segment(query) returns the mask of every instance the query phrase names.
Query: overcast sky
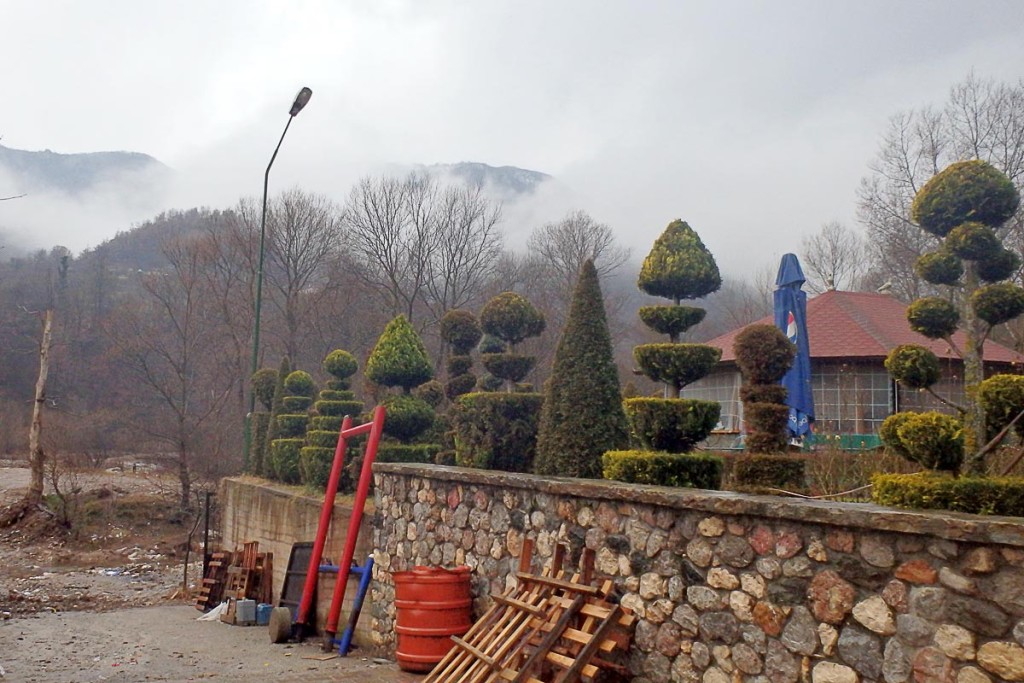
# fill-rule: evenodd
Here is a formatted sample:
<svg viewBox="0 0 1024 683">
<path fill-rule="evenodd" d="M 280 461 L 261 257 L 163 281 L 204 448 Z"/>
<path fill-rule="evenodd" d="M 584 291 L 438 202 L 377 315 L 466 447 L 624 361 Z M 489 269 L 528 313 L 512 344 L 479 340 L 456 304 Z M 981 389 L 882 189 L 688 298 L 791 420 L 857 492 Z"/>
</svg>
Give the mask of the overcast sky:
<svg viewBox="0 0 1024 683">
<path fill-rule="evenodd" d="M 344 199 L 353 180 L 386 164 L 474 161 L 539 170 L 556 176 L 563 191 L 529 214 L 510 213 L 508 231 L 524 236 L 538 222 L 580 207 L 610 226 L 641 258 L 667 223 L 677 217 L 690 221 L 728 274 L 741 275 L 772 262 L 830 219 L 855 225 L 855 191 L 891 114 L 946 99 L 949 88 L 973 70 L 979 77 L 1016 82 L 1024 66 L 1024 3 L 1018 0 L 908 1 L 676 1 L 434 0 L 256 2 L 252 0 L 0 2 L 0 63 L 4 64 L 0 132 L 7 147 L 68 152 L 127 150 L 150 153 L 179 172 L 172 206 L 232 206 L 240 196 L 261 193 L 263 171 L 284 124 L 293 95 L 304 84 L 315 91 L 311 103 L 293 124 L 271 175 L 272 190 L 296 186 Z M 55 214 L 42 235 L 75 249 L 95 244 L 130 226 L 112 221 L 80 224 Z"/>
</svg>

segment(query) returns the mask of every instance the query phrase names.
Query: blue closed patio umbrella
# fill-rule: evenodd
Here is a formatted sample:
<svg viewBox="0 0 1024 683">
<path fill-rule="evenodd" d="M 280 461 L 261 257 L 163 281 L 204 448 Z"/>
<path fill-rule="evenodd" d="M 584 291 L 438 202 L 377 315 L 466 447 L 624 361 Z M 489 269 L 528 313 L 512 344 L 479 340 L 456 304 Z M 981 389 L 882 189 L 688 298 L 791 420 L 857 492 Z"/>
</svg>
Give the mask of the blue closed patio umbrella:
<svg viewBox="0 0 1024 683">
<path fill-rule="evenodd" d="M 786 402 L 790 409 L 788 427 L 792 439 L 802 440 L 811 430 L 811 426 L 814 421 L 814 406 L 811 382 L 810 355 L 806 321 L 807 295 L 801 288 L 805 280 L 798 258 L 793 254 L 785 254 L 782 258 L 776 280 L 776 288 L 774 292 L 774 322 L 798 348 L 792 366 L 780 382 L 787 388 Z"/>
</svg>

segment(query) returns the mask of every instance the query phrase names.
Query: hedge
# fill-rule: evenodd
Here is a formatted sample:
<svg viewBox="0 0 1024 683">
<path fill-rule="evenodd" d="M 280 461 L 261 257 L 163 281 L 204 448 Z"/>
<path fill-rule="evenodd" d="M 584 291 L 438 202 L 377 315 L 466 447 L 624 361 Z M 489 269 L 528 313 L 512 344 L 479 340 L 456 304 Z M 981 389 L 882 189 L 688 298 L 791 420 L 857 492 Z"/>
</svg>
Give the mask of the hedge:
<svg viewBox="0 0 1024 683">
<path fill-rule="evenodd" d="M 774 488 L 788 490 L 801 490 L 806 488 L 805 459 L 781 455 L 751 455 L 735 458 L 733 470 L 734 481 L 737 490 L 748 489 Z"/>
<path fill-rule="evenodd" d="M 679 454 L 651 451 L 626 450 L 606 452 L 602 457 L 604 479 L 633 483 L 677 487 L 686 487 L 719 490 L 721 486 L 724 463 L 722 457 L 705 454 Z"/>
<path fill-rule="evenodd" d="M 434 463 L 437 455 L 442 448 L 437 444 L 382 444 L 378 445 L 375 462 L 406 463 Z"/>
<path fill-rule="evenodd" d="M 934 509 L 992 515 L 1024 517 L 1024 477 L 957 477 L 935 472 L 922 472 L 913 474 L 876 474 L 872 479 L 872 498 L 877 504 L 914 509 Z"/>
<path fill-rule="evenodd" d="M 639 397 L 624 400 L 623 407 L 633 434 L 639 445 L 652 451 L 685 452 L 708 436 L 719 420 L 721 408 L 719 402 L 690 399 L 670 399 Z"/>
</svg>

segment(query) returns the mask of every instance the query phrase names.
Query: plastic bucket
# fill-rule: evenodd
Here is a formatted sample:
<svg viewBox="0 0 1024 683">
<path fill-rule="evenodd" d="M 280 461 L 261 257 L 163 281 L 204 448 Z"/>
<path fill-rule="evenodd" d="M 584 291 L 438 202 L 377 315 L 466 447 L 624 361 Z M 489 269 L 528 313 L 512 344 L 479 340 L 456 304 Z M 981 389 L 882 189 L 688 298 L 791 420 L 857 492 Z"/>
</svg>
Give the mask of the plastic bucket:
<svg viewBox="0 0 1024 683">
<path fill-rule="evenodd" d="M 464 566 L 453 569 L 422 567 L 418 566 L 410 570 L 391 574 L 395 584 L 397 613 L 395 630 L 398 636 L 396 658 L 401 669 L 412 672 L 428 672 L 452 649 L 451 636 L 463 636 L 471 626 L 472 598 L 470 588 L 470 569 Z"/>
</svg>

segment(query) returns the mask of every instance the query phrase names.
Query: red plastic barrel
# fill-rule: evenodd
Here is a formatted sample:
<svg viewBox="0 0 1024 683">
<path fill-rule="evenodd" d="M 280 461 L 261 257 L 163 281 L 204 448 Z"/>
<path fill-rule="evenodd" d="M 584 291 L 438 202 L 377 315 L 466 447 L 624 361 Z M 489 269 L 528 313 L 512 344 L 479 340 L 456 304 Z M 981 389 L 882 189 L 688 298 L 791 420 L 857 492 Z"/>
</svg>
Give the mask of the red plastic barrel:
<svg viewBox="0 0 1024 683">
<path fill-rule="evenodd" d="M 412 570 L 392 573 L 396 594 L 395 604 L 397 609 L 396 631 L 398 635 L 396 658 L 401 669 L 412 672 L 428 672 L 443 659 L 453 645 L 450 637 L 464 635 L 471 626 L 472 598 L 470 588 L 470 568 L 463 566 L 451 569 L 416 566 Z"/>
</svg>

